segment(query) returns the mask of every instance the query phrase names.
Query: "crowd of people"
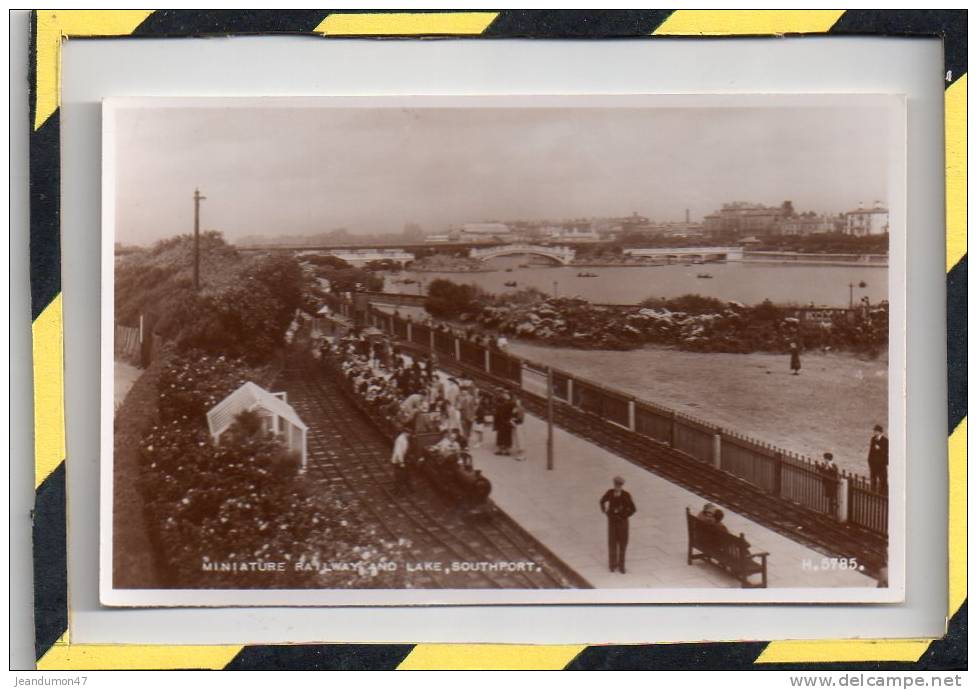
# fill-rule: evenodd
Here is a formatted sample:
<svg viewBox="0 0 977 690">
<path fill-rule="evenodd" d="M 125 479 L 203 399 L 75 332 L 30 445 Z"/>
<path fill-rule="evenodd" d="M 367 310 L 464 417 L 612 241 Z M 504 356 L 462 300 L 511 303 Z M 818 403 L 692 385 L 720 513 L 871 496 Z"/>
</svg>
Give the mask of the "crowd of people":
<svg viewBox="0 0 977 690">
<path fill-rule="evenodd" d="M 470 380 L 447 375 L 438 371 L 436 357 L 430 354 L 412 356 L 399 348 L 385 336 L 353 332 L 324 346 L 323 355 L 333 358 L 355 394 L 376 412 L 378 418 L 397 434 L 391 460 L 400 488 L 409 489 L 409 467 L 422 451 L 436 454 L 441 458 L 469 466 L 472 462 L 470 451 L 492 442 L 487 433 L 494 432 L 494 451 L 496 455 L 513 457 L 517 461 L 525 460 L 522 434 L 525 412 L 519 397 L 508 390 L 480 388 Z"/>
</svg>

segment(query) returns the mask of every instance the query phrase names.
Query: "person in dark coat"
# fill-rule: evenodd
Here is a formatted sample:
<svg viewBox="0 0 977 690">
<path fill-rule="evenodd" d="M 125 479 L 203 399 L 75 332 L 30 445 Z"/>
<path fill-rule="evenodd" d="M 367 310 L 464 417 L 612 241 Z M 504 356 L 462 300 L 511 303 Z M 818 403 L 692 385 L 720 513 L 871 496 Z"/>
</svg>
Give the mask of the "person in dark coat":
<svg viewBox="0 0 977 690">
<path fill-rule="evenodd" d="M 828 499 L 829 505 L 829 511 L 832 517 L 838 517 L 838 499 L 839 471 L 837 466 L 834 461 L 832 453 L 827 452 L 823 454 L 823 460 L 818 469 L 822 476 L 824 496 Z"/>
<path fill-rule="evenodd" d="M 508 392 L 503 392 L 500 396 L 493 415 L 494 428 L 496 432 L 496 455 L 507 455 L 511 452 L 512 440 L 512 420 L 514 409 L 514 405 Z"/>
<path fill-rule="evenodd" d="M 868 459 L 871 486 L 872 490 L 884 493 L 888 493 L 888 440 L 884 433 L 881 425 L 876 424 L 871 438 Z"/>
<path fill-rule="evenodd" d="M 629 535 L 629 518 L 637 511 L 630 494 L 623 489 L 624 481 L 619 475 L 613 478 L 613 488 L 606 491 L 601 498 L 599 503 L 602 512 L 607 516 L 608 528 L 609 568 L 611 572 L 618 571 L 622 574 L 626 573 L 625 562 L 625 556 Z"/>
<path fill-rule="evenodd" d="M 789 346 L 790 358 L 790 368 L 794 375 L 798 375 L 801 368 L 801 364 L 798 344 L 792 341 Z"/>
</svg>

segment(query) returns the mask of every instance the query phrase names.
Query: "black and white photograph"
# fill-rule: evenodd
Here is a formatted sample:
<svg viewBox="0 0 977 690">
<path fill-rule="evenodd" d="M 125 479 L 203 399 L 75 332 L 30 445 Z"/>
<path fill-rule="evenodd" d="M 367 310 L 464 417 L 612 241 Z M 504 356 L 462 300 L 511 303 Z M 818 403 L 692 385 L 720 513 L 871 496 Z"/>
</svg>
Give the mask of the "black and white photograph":
<svg viewBox="0 0 977 690">
<path fill-rule="evenodd" d="M 684 602 L 898 602 L 904 599 L 905 479 L 906 104 L 901 96 L 881 94 L 222 98 L 118 98 L 103 102 L 100 585 L 102 604 L 117 606 L 548 604 Z"/>
</svg>

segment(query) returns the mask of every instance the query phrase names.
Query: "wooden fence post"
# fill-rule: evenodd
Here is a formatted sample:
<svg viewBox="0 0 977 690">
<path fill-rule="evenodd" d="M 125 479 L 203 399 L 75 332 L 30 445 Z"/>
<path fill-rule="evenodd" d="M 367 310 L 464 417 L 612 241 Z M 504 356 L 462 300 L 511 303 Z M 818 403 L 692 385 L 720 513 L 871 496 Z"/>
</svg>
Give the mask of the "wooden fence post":
<svg viewBox="0 0 977 690">
<path fill-rule="evenodd" d="M 461 361 L 460 341 L 456 336 L 453 341 L 454 343 L 454 353 L 456 361 Z"/>
<path fill-rule="evenodd" d="M 484 368 L 487 373 L 491 373 L 490 360 L 490 352 L 487 347 L 484 351 Z"/>
<path fill-rule="evenodd" d="M 721 469 L 722 449 L 722 437 L 721 433 L 716 433 L 713 435 L 712 464 L 716 469 Z"/>
<path fill-rule="evenodd" d="M 632 432 L 636 431 L 636 425 L 635 402 L 633 398 L 628 400 L 628 427 Z"/>
</svg>

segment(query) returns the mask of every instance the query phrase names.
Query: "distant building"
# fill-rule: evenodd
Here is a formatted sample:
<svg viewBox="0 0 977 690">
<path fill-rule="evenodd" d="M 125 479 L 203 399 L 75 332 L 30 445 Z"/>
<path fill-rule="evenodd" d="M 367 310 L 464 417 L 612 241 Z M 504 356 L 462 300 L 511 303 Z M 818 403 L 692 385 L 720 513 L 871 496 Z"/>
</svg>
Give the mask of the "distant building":
<svg viewBox="0 0 977 690">
<path fill-rule="evenodd" d="M 541 228 L 543 238 L 547 240 L 574 243 L 580 243 L 597 242 L 602 239 L 596 230 L 593 223 L 589 222 L 569 223 Z"/>
<path fill-rule="evenodd" d="M 796 236 L 800 235 L 821 234 L 844 231 L 844 216 L 817 215 L 810 213 L 783 219 L 779 223 L 779 234 Z"/>
<path fill-rule="evenodd" d="M 647 217 L 641 216 L 636 212 L 632 212 L 630 216 L 618 219 L 618 223 L 622 232 L 639 231 L 646 229 L 649 225 L 649 220 Z"/>
<path fill-rule="evenodd" d="M 687 222 L 676 222 L 654 223 L 649 224 L 647 234 L 660 237 L 669 238 L 684 238 L 701 237 L 704 233 L 704 226 L 699 223 Z"/>
<path fill-rule="evenodd" d="M 449 235 L 458 234 L 458 241 L 467 242 L 477 242 L 482 241 L 487 242 L 498 241 L 508 241 L 514 239 L 515 236 L 507 224 L 501 223 L 484 222 L 482 223 L 465 223 L 453 229 Z"/>
<path fill-rule="evenodd" d="M 724 204 L 720 210 L 706 216 L 703 221 L 704 231 L 708 234 L 730 234 L 766 236 L 778 233 L 780 222 L 791 214 L 792 208 L 787 201 L 780 207 L 771 207 L 748 202 L 733 202 Z"/>
<path fill-rule="evenodd" d="M 388 260 L 401 264 L 405 264 L 414 260 L 415 255 L 400 248 L 360 248 L 338 249 L 321 252 L 317 250 L 302 252 L 298 256 L 322 254 L 334 256 L 345 261 L 353 266 L 363 266 L 370 262 Z"/>
<path fill-rule="evenodd" d="M 857 236 L 863 236 L 884 234 L 889 232 L 889 211 L 877 203 L 871 208 L 861 208 L 845 213 L 845 232 L 850 235 Z"/>
</svg>

